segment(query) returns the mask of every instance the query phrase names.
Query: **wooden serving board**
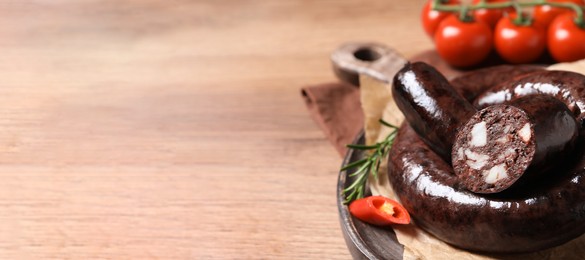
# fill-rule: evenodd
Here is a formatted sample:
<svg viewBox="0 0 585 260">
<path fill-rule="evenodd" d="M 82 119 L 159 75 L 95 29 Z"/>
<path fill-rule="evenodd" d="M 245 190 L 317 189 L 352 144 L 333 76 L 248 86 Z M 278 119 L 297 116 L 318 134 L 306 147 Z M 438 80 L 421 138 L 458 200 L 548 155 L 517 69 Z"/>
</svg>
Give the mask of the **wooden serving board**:
<svg viewBox="0 0 585 260">
<path fill-rule="evenodd" d="M 379 227 L 367 224 L 353 218 L 343 203 L 343 190 L 352 180 L 348 175 L 352 173 L 354 169 L 340 172 L 337 187 L 337 200 L 340 220 L 343 233 L 346 243 L 354 259 L 402 259 L 404 247 L 397 240 L 394 230 L 389 227 Z M 485 62 L 476 67 L 467 69 L 458 69 L 450 66 L 440 58 L 437 52 L 433 50 L 428 50 L 415 55 L 409 59 L 411 62 L 418 61 L 425 62 L 433 66 L 450 80 L 459 76 L 477 69 L 504 64 L 502 60 L 493 55 Z M 343 161 L 342 167 L 347 164 L 355 161 L 361 159 L 363 155 L 362 151 L 349 149 Z M 364 134 L 362 131 L 356 138 L 353 143 L 356 144 L 364 144 Z M 549 58 L 544 57 L 541 64 L 550 64 L 551 62 Z"/>
</svg>

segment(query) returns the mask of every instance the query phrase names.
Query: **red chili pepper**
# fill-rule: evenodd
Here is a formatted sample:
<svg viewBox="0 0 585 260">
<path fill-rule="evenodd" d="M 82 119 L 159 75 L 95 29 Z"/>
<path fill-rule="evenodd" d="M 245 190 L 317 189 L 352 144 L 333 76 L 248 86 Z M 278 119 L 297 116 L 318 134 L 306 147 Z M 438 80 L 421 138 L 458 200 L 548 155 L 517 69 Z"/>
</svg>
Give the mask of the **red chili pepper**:
<svg viewBox="0 0 585 260">
<path fill-rule="evenodd" d="M 410 224 L 410 218 L 409 214 L 403 206 L 396 201 L 380 196 L 371 196 L 353 201 L 349 207 L 350 213 L 355 217 L 363 221 L 371 224 L 383 226 L 383 225 L 398 224 Z"/>
</svg>

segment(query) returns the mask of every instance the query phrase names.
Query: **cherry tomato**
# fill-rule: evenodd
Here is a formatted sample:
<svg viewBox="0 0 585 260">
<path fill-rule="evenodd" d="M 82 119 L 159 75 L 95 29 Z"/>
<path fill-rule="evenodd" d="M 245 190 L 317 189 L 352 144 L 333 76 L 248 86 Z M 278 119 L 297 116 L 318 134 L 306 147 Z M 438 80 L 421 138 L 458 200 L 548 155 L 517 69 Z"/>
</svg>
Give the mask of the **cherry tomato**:
<svg viewBox="0 0 585 260">
<path fill-rule="evenodd" d="M 566 13 L 570 13 L 574 12 L 571 9 L 552 7 L 549 5 L 543 5 L 539 6 L 536 6 L 533 11 L 534 21 L 539 24 L 545 28 L 547 28 L 556 16 Z M 575 3 L 582 6 L 585 5 L 585 0 L 548 0 L 551 2 L 563 2 L 567 3 L 570 2 Z"/>
<path fill-rule="evenodd" d="M 490 28 L 486 23 L 476 21 L 466 22 L 461 21 L 455 16 L 449 16 L 440 23 L 435 34 L 435 42 L 437 51 L 442 58 L 449 64 L 456 67 L 464 67 L 474 65 L 484 60 L 489 54 L 491 50 L 493 36 Z"/>
<path fill-rule="evenodd" d="M 434 0 L 429 0 L 424 6 L 421 13 L 421 19 L 423 28 L 429 37 L 433 37 L 436 30 L 440 22 L 444 19 L 453 14 L 448 12 L 441 12 L 431 9 L 431 4 Z M 446 0 L 448 1 L 443 0 L 442 2 L 450 5 L 455 4 L 459 4 L 459 0 Z"/>
<path fill-rule="evenodd" d="M 559 16 L 553 20 L 548 29 L 548 35 L 547 40 L 549 51 L 552 56 L 556 61 L 563 62 L 567 62 L 585 59 L 585 29 L 577 26 L 574 22 L 575 15 L 571 13 L 567 13 Z"/>
<path fill-rule="evenodd" d="M 473 12 L 473 17 L 478 21 L 486 23 L 492 28 L 494 28 L 499 20 L 503 15 L 506 12 L 510 12 L 514 10 L 514 8 L 507 8 L 503 9 L 478 9 Z M 510 0 L 488 0 L 485 2 L 490 3 L 507 2 Z M 473 5 L 477 4 L 482 0 L 473 0 Z"/>
<path fill-rule="evenodd" d="M 546 34 L 543 28 L 533 23 L 530 25 L 517 25 L 513 23 L 514 16 L 501 18 L 496 27 L 494 32 L 495 48 L 498 54 L 505 60 L 510 63 L 527 63 L 532 62 L 539 58 L 543 53 L 546 47 Z"/>
</svg>

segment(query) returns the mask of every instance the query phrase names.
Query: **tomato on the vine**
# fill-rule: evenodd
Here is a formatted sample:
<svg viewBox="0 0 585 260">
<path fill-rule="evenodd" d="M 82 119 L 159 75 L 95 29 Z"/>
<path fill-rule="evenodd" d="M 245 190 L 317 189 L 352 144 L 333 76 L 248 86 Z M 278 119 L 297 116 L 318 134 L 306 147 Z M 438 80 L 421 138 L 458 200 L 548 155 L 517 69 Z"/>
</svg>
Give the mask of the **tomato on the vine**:
<svg viewBox="0 0 585 260">
<path fill-rule="evenodd" d="M 442 12 L 431 9 L 431 5 L 434 0 L 428 0 L 424 6 L 421 13 L 421 19 L 423 28 L 429 37 L 433 37 L 436 30 L 440 22 L 444 19 L 452 14 L 448 12 Z M 453 4 L 459 4 L 459 0 L 442 0 L 441 3 L 450 5 Z"/>
<path fill-rule="evenodd" d="M 534 21 L 544 28 L 548 27 L 555 17 L 562 14 L 575 12 L 571 9 L 563 8 L 553 7 L 549 5 L 541 5 L 535 7 L 533 11 Z M 549 0 L 550 2 L 567 3 L 574 3 L 582 6 L 585 5 L 585 0 Z"/>
<path fill-rule="evenodd" d="M 496 27 L 494 32 L 495 48 L 498 54 L 505 60 L 510 63 L 528 63 L 537 60 L 543 53 L 546 47 L 546 34 L 544 29 L 538 25 L 532 23 L 528 25 L 516 25 L 514 22 L 515 17 L 512 16 L 501 18 Z"/>
<path fill-rule="evenodd" d="M 473 17 L 478 21 L 486 23 L 492 28 L 494 28 L 499 20 L 505 12 L 510 12 L 515 9 L 511 7 L 512 8 L 496 9 L 478 9 L 473 12 Z M 490 3 L 507 2 L 510 0 L 488 0 L 485 2 Z M 475 5 L 481 2 L 481 0 L 473 0 L 473 4 Z"/>
<path fill-rule="evenodd" d="M 556 61 L 563 62 L 567 62 L 585 59 L 585 28 L 581 28 L 574 22 L 575 14 L 567 13 L 559 16 L 553 20 L 549 27 L 547 40 L 549 51 L 552 56 Z"/>
<path fill-rule="evenodd" d="M 457 17 L 453 15 L 444 19 L 439 25 L 434 38 L 437 51 L 442 58 L 452 66 L 461 67 L 471 66 L 477 64 L 485 59 L 491 51 L 493 38 L 491 29 L 488 25 L 482 22 L 472 21 L 462 21 Z"/>
</svg>

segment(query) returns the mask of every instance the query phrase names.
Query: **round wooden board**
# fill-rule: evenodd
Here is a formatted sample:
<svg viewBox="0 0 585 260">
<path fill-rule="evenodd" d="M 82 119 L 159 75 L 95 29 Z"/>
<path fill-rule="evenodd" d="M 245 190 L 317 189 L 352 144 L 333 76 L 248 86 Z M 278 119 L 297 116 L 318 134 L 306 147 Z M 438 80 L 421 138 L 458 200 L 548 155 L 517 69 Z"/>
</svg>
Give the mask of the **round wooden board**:
<svg viewBox="0 0 585 260">
<path fill-rule="evenodd" d="M 341 226 L 347 246 L 354 259 L 403 259 L 403 246 L 398 242 L 395 234 L 392 228 L 383 228 L 367 224 L 353 218 L 349 212 L 347 207 L 343 202 L 343 190 L 353 179 L 347 175 L 352 173 L 354 169 L 340 172 L 337 187 L 337 202 Z M 482 64 L 474 68 L 464 70 L 451 67 L 440 58 L 436 51 L 432 50 L 428 50 L 414 56 L 409 59 L 411 61 L 422 61 L 432 65 L 450 80 L 475 69 L 504 64 L 504 62 L 492 54 L 492 57 Z M 353 162 L 362 158 L 362 152 L 358 150 L 349 149 L 343 161 L 342 167 L 347 164 Z M 353 142 L 353 144 L 364 144 L 364 134 L 362 131 Z M 538 62 L 541 64 L 551 64 L 550 58 L 544 57 Z"/>
</svg>

